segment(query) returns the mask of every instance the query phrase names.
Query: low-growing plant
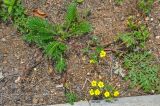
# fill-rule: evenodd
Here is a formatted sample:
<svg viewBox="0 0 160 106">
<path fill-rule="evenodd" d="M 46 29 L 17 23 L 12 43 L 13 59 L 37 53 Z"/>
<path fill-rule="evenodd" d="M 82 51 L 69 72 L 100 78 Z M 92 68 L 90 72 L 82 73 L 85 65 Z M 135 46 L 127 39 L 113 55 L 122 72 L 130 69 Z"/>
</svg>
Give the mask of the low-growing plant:
<svg viewBox="0 0 160 106">
<path fill-rule="evenodd" d="M 138 3 L 138 8 L 147 15 L 150 13 L 152 6 L 155 0 L 139 0 Z"/>
<path fill-rule="evenodd" d="M 2 20 L 6 21 L 9 17 L 10 16 L 13 14 L 15 3 L 16 5 L 16 0 L 3 0 L 2 2 L 1 9 L 0 16 Z"/>
<path fill-rule="evenodd" d="M 58 73 L 62 73 L 66 68 L 66 62 L 64 58 L 65 51 L 67 50 L 66 40 L 72 37 L 76 37 L 90 32 L 91 30 L 91 25 L 87 21 L 83 19 L 78 16 L 77 6 L 77 2 L 73 2 L 68 6 L 64 24 L 58 24 L 54 25 L 50 24 L 47 20 L 45 20 L 35 17 L 30 17 L 27 22 L 27 28 L 29 31 L 29 33 L 28 34 L 24 36 L 24 39 L 30 43 L 34 43 L 42 49 L 44 50 L 44 52 L 49 58 L 54 60 L 55 62 L 55 68 Z"/>
<path fill-rule="evenodd" d="M 104 99 L 108 102 L 112 102 L 114 99 L 120 95 L 119 91 L 117 90 L 112 86 L 104 83 L 105 82 L 93 80 L 91 83 L 91 90 L 90 88 L 89 93 L 93 100 L 97 100 Z"/>
<path fill-rule="evenodd" d="M 121 5 L 122 4 L 124 0 L 114 0 L 117 5 Z"/>
<path fill-rule="evenodd" d="M 4 22 L 11 21 L 12 21 L 18 30 L 22 33 L 26 32 L 26 28 L 25 30 L 26 26 L 27 16 L 25 14 L 25 10 L 23 6 L 22 5 L 21 0 L 3 0 L 0 10 L 1 11 L 0 13 L 0 17 Z"/>
<path fill-rule="evenodd" d="M 65 94 L 67 103 L 71 103 L 69 104 L 74 105 L 74 102 L 78 101 L 77 100 L 77 95 L 75 93 L 71 92 L 68 92 Z"/>
<path fill-rule="evenodd" d="M 145 44 L 149 36 L 149 32 L 146 26 L 142 24 L 139 24 L 139 25 L 135 23 L 133 17 L 129 17 L 128 21 L 127 22 L 128 28 L 128 32 L 119 34 L 117 41 L 121 41 L 121 44 L 124 44 L 127 48 L 129 50 L 134 50 L 136 48 L 145 48 Z"/>
<path fill-rule="evenodd" d="M 135 52 L 127 54 L 124 58 L 124 66 L 127 70 L 128 68 L 128 76 L 125 78 L 130 79 L 131 83 L 131 87 L 140 86 L 140 88 L 141 88 L 146 92 L 151 92 L 151 90 L 155 90 L 156 86 L 158 81 L 160 81 L 158 77 L 158 70 L 159 72 L 158 64 L 157 66 L 154 62 L 154 58 L 151 53 L 150 53 L 146 51 L 142 52 Z"/>
<path fill-rule="evenodd" d="M 128 32 L 120 34 L 117 41 L 121 43 L 119 44 L 126 48 L 126 49 L 123 50 L 125 55 L 121 56 L 124 58 L 123 61 L 124 62 L 123 66 L 128 70 L 128 75 L 127 73 L 126 79 L 129 79 L 131 82 L 131 87 L 139 86 L 146 92 L 151 92 L 151 90 L 155 90 L 156 86 L 156 84 L 159 80 L 158 73 L 159 70 L 156 64 L 154 63 L 156 59 L 152 56 L 152 54 L 147 51 L 145 47 L 147 41 L 149 36 L 149 32 L 146 26 L 142 24 L 138 24 L 134 21 L 134 17 L 129 17 L 128 21 L 127 22 L 128 28 Z"/>
</svg>

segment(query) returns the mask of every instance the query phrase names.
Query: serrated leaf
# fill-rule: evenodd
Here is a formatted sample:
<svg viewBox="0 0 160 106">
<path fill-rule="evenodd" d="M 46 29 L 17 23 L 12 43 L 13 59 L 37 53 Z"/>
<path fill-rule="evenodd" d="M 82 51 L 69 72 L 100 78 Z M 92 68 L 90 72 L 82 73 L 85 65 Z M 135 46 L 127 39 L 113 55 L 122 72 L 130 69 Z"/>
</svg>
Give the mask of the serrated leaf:
<svg viewBox="0 0 160 106">
<path fill-rule="evenodd" d="M 69 24 L 74 21 L 75 21 L 77 14 L 77 7 L 76 9 L 77 4 L 74 2 L 70 4 L 67 9 L 66 18 L 66 22 Z"/>
<path fill-rule="evenodd" d="M 45 52 L 47 56 L 57 60 L 64 52 L 67 48 L 66 45 L 57 41 L 54 41 L 50 43 L 44 48 L 45 50 Z M 62 50 L 62 48 L 63 48 L 63 49 Z"/>
<path fill-rule="evenodd" d="M 126 33 L 128 34 L 124 34 L 120 36 L 120 39 L 125 43 L 127 47 L 134 45 L 136 43 L 134 38 L 129 34 L 131 33 Z"/>
<path fill-rule="evenodd" d="M 42 19 L 37 17 L 30 17 L 28 20 L 27 25 L 28 29 L 31 29 L 29 30 L 41 33 L 46 33 L 56 35 L 56 32 L 55 34 L 54 29 L 52 25 L 48 23 L 48 21 Z"/>
<path fill-rule="evenodd" d="M 10 7 L 9 5 L 8 10 L 9 15 L 12 11 L 13 7 L 11 6 Z"/>
<path fill-rule="evenodd" d="M 63 57 L 61 56 L 57 61 L 55 65 L 55 69 L 56 69 L 58 73 L 62 73 L 65 69 L 66 67 L 66 63 Z"/>
</svg>

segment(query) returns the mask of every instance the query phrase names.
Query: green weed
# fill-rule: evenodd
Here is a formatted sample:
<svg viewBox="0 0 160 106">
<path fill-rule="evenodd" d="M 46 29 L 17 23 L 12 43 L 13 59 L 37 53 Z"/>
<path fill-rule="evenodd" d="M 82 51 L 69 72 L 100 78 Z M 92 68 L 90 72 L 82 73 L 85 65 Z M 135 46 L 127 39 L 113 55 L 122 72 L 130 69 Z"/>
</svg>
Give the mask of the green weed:
<svg viewBox="0 0 160 106">
<path fill-rule="evenodd" d="M 147 15 L 150 13 L 152 6 L 155 0 L 139 0 L 138 4 L 138 8 Z"/>
<path fill-rule="evenodd" d="M 114 0 L 117 5 L 121 5 L 122 4 L 124 0 Z"/>
<path fill-rule="evenodd" d="M 135 52 L 127 54 L 124 58 L 124 67 L 128 69 L 129 73 L 128 71 L 128 76 L 126 78 L 131 80 L 131 87 L 138 86 L 139 84 L 141 88 L 146 92 L 151 92 L 151 90 L 155 90 L 158 80 L 159 81 L 158 77 L 158 73 L 159 69 L 157 65 L 154 62 L 154 57 L 149 52 L 145 51 L 146 52 Z"/>
<path fill-rule="evenodd" d="M 1 11 L 0 16 L 1 19 L 5 22 L 9 21 L 13 21 L 14 24 L 18 30 L 22 33 L 26 32 L 26 28 L 25 30 L 26 26 L 27 16 L 25 14 L 25 10 L 22 4 L 21 5 L 21 0 L 3 0 L 0 11 Z"/>
<path fill-rule="evenodd" d="M 118 39 L 116 40 L 121 41 L 121 43 L 125 45 L 129 50 L 133 50 L 138 47 L 139 48 L 145 48 L 145 44 L 149 36 L 149 32 L 146 26 L 142 24 L 139 25 L 134 22 L 132 18 L 134 17 L 130 17 L 128 20 L 128 32 L 126 33 L 119 34 Z"/>
<path fill-rule="evenodd" d="M 53 25 L 51 24 L 46 20 L 40 19 L 41 18 L 32 17 L 28 18 L 27 24 L 27 28 L 29 31 L 29 33 L 28 34 L 24 36 L 24 39 L 30 43 L 34 43 L 38 46 L 44 50 L 44 52 L 47 56 L 55 61 L 55 68 L 58 73 L 62 73 L 66 68 L 66 62 L 64 58 L 65 51 L 67 50 L 67 45 L 65 44 L 66 40 L 72 37 L 76 37 L 90 32 L 91 30 L 91 25 L 86 20 L 82 20 L 78 15 L 77 8 L 77 3 L 75 2 L 73 2 L 68 6 L 67 11 L 65 18 L 65 22 L 62 24 Z"/>
<path fill-rule="evenodd" d="M 71 103 L 69 104 L 74 105 L 74 102 L 78 101 L 77 100 L 77 95 L 76 94 L 72 92 L 69 92 L 65 94 L 67 103 Z"/>
</svg>

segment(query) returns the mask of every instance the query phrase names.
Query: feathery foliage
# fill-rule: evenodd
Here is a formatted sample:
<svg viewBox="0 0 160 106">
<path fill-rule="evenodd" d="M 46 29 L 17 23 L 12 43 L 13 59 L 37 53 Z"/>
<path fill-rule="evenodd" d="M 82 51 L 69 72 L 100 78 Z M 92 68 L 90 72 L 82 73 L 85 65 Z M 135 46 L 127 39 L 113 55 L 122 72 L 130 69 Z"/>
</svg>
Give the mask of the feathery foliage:
<svg viewBox="0 0 160 106">
<path fill-rule="evenodd" d="M 77 4 L 76 2 L 72 2 L 67 9 L 66 18 L 65 16 L 65 21 L 63 24 L 59 24 L 53 25 L 51 24 L 46 20 L 41 19 L 36 17 L 32 17 L 28 18 L 27 24 L 28 34 L 24 36 L 24 39 L 30 43 L 34 43 L 38 46 L 43 49 L 47 57 L 54 60 L 55 68 L 58 73 L 62 73 L 66 68 L 67 67 L 66 62 L 64 58 L 65 51 L 67 50 L 67 45 L 64 43 L 66 39 L 68 39 L 74 36 L 84 35 L 85 34 L 90 32 L 91 30 L 91 25 L 85 20 L 80 20 L 82 19 L 78 17 Z"/>
<path fill-rule="evenodd" d="M 150 13 L 152 6 L 155 0 L 139 0 L 138 4 L 138 8 L 147 15 Z"/>
<path fill-rule="evenodd" d="M 141 88 L 146 92 L 150 92 L 155 89 L 157 84 L 159 80 L 158 77 L 158 73 L 159 69 L 157 65 L 153 63 L 154 58 L 153 57 L 150 52 L 144 51 L 146 52 L 136 52 L 127 54 L 124 59 L 124 67 L 126 67 L 129 71 L 128 76 L 126 78 L 131 80 L 131 87 L 138 86 L 139 84 Z"/>
</svg>

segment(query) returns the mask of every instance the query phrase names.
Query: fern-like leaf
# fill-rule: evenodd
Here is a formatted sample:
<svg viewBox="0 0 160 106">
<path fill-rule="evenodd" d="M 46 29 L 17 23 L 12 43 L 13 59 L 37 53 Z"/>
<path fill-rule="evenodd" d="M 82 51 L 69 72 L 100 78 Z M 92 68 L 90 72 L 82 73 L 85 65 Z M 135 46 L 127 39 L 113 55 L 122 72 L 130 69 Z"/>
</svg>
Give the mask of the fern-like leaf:
<svg viewBox="0 0 160 106">
<path fill-rule="evenodd" d="M 132 46 L 136 44 L 136 42 L 134 38 L 135 37 L 130 36 L 133 34 L 127 33 L 125 34 L 120 35 L 120 40 L 122 40 L 126 45 L 128 47 Z"/>
<path fill-rule="evenodd" d="M 77 7 L 76 9 L 77 4 L 74 2 L 70 4 L 67 9 L 66 18 L 66 22 L 69 24 L 73 22 L 73 20 L 74 22 L 77 16 Z"/>
<path fill-rule="evenodd" d="M 53 37 L 48 35 L 49 34 L 44 34 L 46 33 L 39 35 L 41 34 L 34 34 L 34 36 L 31 32 L 30 34 L 23 36 L 23 39 L 28 42 L 31 43 L 36 43 L 38 47 L 39 45 L 40 48 L 44 48 L 48 42 L 52 41 L 53 39 Z"/>
<path fill-rule="evenodd" d="M 56 35 L 56 32 L 55 34 L 54 29 L 52 25 L 48 23 L 48 21 L 42 19 L 37 17 L 30 17 L 28 20 L 27 25 L 28 29 L 34 32 L 45 33 Z"/>
<path fill-rule="evenodd" d="M 57 59 L 55 60 L 59 59 L 64 52 L 67 48 L 65 44 L 62 43 L 57 41 L 54 41 L 50 43 L 44 48 L 45 50 L 45 52 L 47 56 L 53 59 Z"/>
<path fill-rule="evenodd" d="M 67 48 L 65 44 L 55 41 L 54 41 L 49 44 L 44 48 L 45 50 L 46 55 L 51 58 L 55 60 L 56 61 L 55 66 L 55 68 L 58 73 L 62 73 L 65 69 L 66 67 L 66 63 L 63 57 L 62 56 Z"/>
<path fill-rule="evenodd" d="M 61 56 L 57 61 L 55 65 L 55 69 L 56 69 L 58 73 L 62 73 L 65 69 L 66 67 L 66 63 L 63 57 Z"/>
</svg>

